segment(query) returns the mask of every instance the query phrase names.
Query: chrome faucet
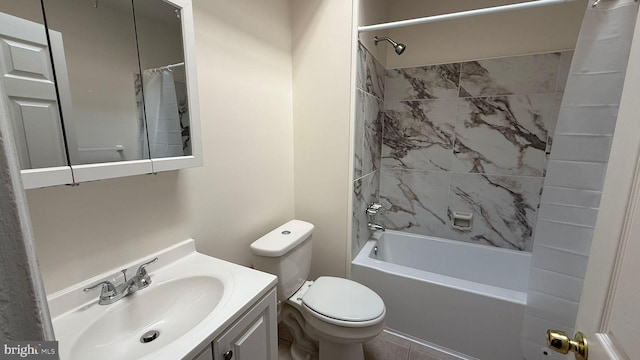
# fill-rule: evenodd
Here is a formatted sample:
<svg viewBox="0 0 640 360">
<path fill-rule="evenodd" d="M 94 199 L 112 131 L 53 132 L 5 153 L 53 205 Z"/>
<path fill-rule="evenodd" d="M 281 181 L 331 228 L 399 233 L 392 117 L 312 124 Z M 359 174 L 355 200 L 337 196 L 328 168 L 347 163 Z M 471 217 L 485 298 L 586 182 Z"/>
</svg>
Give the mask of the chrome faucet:
<svg viewBox="0 0 640 360">
<path fill-rule="evenodd" d="M 383 231 L 387 230 L 382 226 L 374 223 L 374 218 L 378 213 L 382 207 L 382 205 L 378 203 L 372 203 L 367 207 L 366 211 L 365 211 L 368 217 L 368 222 L 367 226 L 369 230 L 371 230 L 375 231 L 377 230 Z"/>
<path fill-rule="evenodd" d="M 84 293 L 101 286 L 101 292 L 98 303 L 101 305 L 107 305 L 112 304 L 127 296 L 132 294 L 139 290 L 146 288 L 151 283 L 151 279 L 146 269 L 147 266 L 158 261 L 157 257 L 140 265 L 137 270 L 135 276 L 128 280 L 126 275 L 127 269 L 120 270 L 122 271 L 124 278 L 124 282 L 116 287 L 111 281 L 103 281 L 83 289 Z"/>
<path fill-rule="evenodd" d="M 368 225 L 368 229 L 371 230 L 376 231 L 378 230 L 383 231 L 387 230 L 383 226 L 369 222 Z"/>
</svg>

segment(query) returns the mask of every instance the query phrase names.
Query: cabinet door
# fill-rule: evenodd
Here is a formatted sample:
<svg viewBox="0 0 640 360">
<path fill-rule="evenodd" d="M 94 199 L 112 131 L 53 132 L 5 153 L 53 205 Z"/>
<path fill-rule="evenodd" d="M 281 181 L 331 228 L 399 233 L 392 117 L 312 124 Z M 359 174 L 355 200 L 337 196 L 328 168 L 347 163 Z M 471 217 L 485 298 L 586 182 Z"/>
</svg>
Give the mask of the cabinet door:
<svg viewBox="0 0 640 360">
<path fill-rule="evenodd" d="M 213 358 L 212 347 L 209 345 L 204 349 L 197 355 L 192 359 L 194 360 L 213 360 Z"/>
<path fill-rule="evenodd" d="M 264 297 L 261 301 L 217 339 L 214 342 L 214 355 L 215 360 L 277 360 L 277 324 L 276 297 L 275 290 Z"/>
</svg>

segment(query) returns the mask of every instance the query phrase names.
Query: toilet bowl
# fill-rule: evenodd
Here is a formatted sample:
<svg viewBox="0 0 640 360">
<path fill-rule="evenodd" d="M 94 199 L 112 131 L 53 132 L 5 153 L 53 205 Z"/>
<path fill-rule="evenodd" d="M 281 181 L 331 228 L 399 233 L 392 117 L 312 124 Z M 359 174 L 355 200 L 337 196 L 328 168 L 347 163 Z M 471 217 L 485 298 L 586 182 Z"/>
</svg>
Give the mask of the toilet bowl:
<svg viewBox="0 0 640 360">
<path fill-rule="evenodd" d="M 307 281 L 300 290 L 287 300 L 287 304 L 300 312 L 304 319 L 305 334 L 312 339 L 318 341 L 320 350 L 319 360 L 332 359 L 364 359 L 362 344 L 378 335 L 383 329 L 386 310 L 382 299 L 374 292 L 365 286 L 351 280 L 334 277 L 319 277 L 315 282 Z"/>
<path fill-rule="evenodd" d="M 362 344 L 378 335 L 383 330 L 386 311 L 383 300 L 373 291 L 365 286 L 354 281 L 342 278 L 323 276 L 313 281 L 305 280 L 309 274 L 311 254 L 311 236 L 313 225 L 304 221 L 292 220 L 269 233 L 251 244 L 255 268 L 278 276 L 277 291 L 282 322 L 292 331 L 294 339 L 291 350 L 291 355 L 294 360 L 364 360 Z"/>
</svg>

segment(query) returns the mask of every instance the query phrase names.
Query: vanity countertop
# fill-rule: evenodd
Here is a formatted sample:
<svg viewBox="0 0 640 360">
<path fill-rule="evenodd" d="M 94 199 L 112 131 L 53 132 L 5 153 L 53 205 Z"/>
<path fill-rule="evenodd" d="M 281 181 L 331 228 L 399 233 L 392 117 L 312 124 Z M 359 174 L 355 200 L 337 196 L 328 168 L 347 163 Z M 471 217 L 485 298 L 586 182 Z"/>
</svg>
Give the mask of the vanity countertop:
<svg viewBox="0 0 640 360">
<path fill-rule="evenodd" d="M 159 252 L 147 256 L 122 267 L 128 269 L 128 274 L 134 274 L 139 264 L 158 256 L 159 261 L 147 268 L 152 281 L 149 286 L 110 305 L 98 305 L 99 290 L 85 292 L 81 289 L 106 280 L 116 283 L 122 282 L 122 274 L 119 269 L 107 272 L 50 295 L 48 300 L 61 360 L 75 360 L 79 354 L 90 355 L 93 360 L 117 358 L 123 360 L 130 354 L 137 360 L 148 359 L 190 359 L 235 321 L 259 299 L 275 288 L 277 280 L 276 276 L 195 252 L 195 240 L 189 239 Z M 139 339 L 144 331 L 158 328 L 161 334 L 153 342 L 142 344 Z M 186 318 L 195 316 L 193 328 L 183 321 L 181 313 Z M 175 287 L 180 281 L 187 286 L 188 294 L 184 295 L 183 287 Z M 213 310 L 197 308 L 213 304 Z M 215 282 L 206 282 L 201 279 L 215 279 Z M 183 299 L 191 294 L 191 298 Z"/>
</svg>

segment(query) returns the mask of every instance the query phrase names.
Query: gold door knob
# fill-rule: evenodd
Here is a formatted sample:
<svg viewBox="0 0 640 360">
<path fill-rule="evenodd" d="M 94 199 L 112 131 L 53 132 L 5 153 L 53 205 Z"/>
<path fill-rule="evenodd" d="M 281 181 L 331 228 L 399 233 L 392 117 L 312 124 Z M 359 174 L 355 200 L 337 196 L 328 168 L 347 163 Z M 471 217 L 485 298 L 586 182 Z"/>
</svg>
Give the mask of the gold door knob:
<svg viewBox="0 0 640 360">
<path fill-rule="evenodd" d="M 547 345 L 550 349 L 563 354 L 567 354 L 570 352 L 574 353 L 576 360 L 588 360 L 588 343 L 583 333 L 579 332 L 575 333 L 575 340 L 569 338 L 564 332 L 555 330 L 547 330 Z"/>
</svg>

